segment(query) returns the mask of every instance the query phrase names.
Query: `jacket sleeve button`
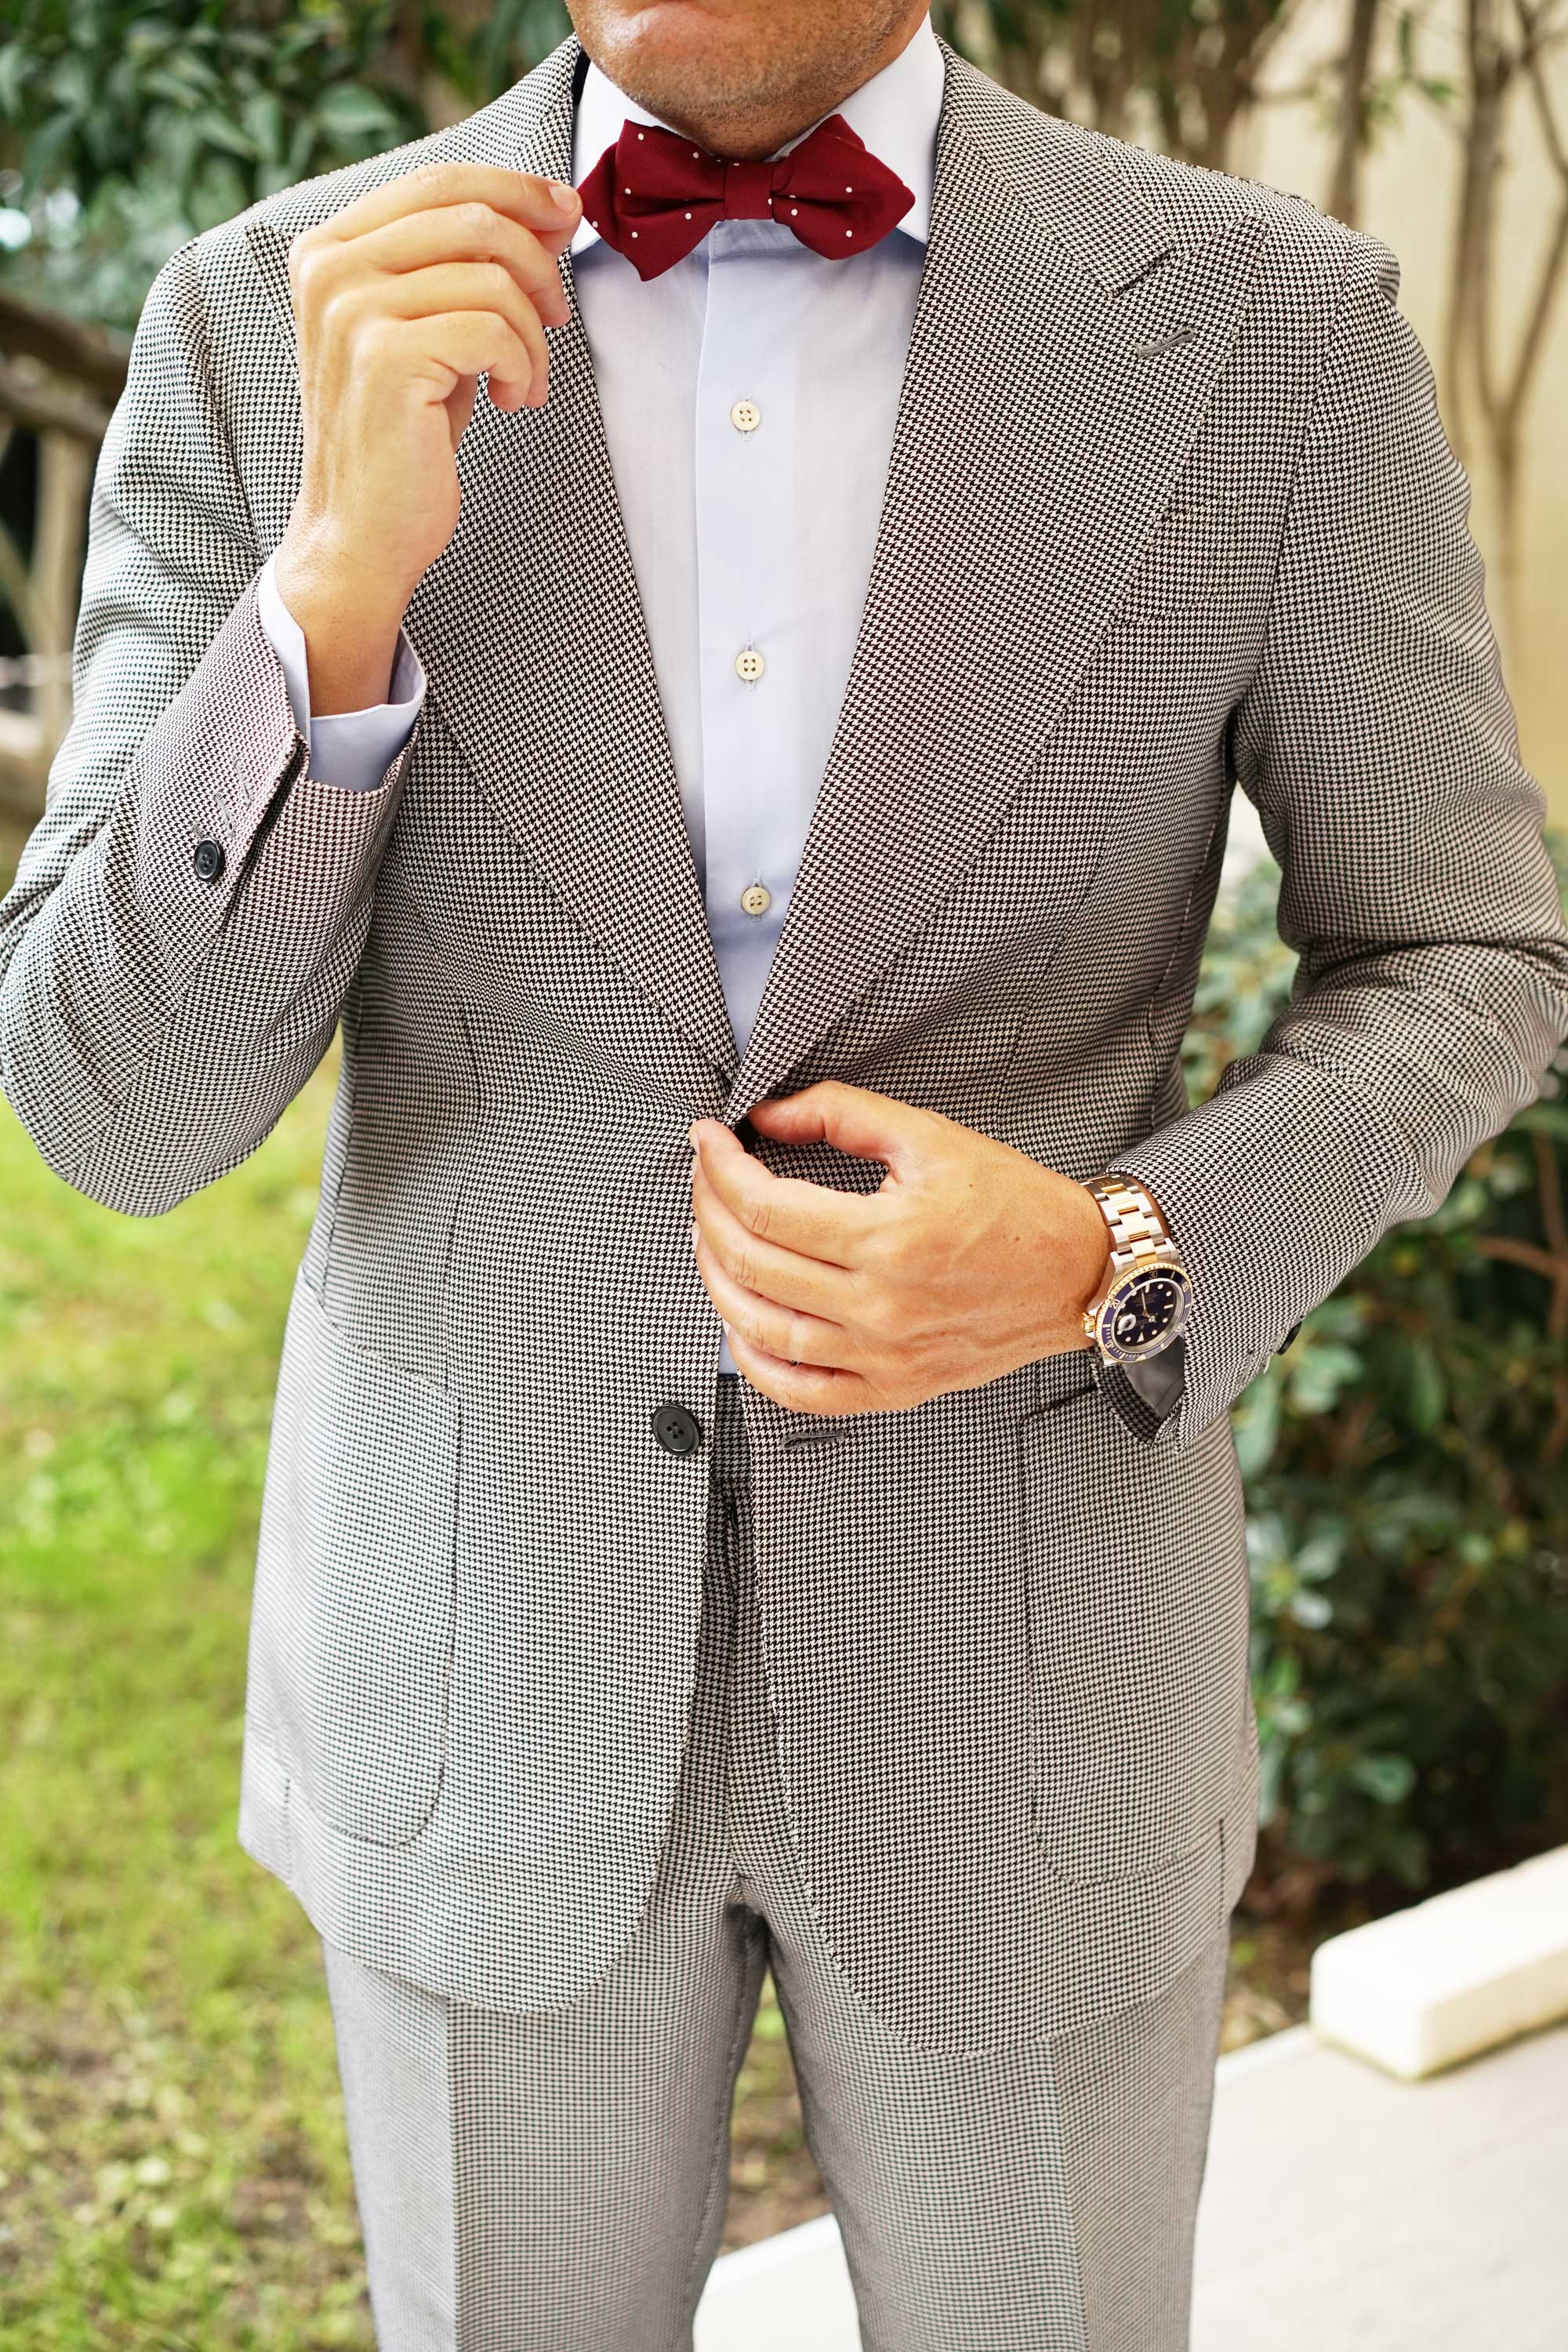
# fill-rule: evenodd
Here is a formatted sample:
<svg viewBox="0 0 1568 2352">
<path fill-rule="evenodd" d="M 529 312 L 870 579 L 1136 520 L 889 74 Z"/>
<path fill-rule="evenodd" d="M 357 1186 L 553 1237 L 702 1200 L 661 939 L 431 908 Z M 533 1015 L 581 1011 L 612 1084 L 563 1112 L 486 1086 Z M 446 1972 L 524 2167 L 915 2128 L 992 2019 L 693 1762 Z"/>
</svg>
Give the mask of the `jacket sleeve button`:
<svg viewBox="0 0 1568 2352">
<path fill-rule="evenodd" d="M 216 883 L 224 874 L 226 862 L 224 850 L 219 843 L 211 839 L 203 839 L 195 845 L 193 862 L 196 876 L 204 882 Z"/>
</svg>

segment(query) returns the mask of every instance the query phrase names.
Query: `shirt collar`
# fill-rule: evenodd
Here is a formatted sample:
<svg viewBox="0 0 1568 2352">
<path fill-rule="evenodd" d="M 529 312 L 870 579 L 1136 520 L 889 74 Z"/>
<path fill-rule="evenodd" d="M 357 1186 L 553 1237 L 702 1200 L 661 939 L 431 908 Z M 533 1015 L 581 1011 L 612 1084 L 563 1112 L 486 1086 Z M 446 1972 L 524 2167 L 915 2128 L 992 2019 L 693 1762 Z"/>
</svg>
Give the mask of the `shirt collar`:
<svg viewBox="0 0 1568 2352">
<path fill-rule="evenodd" d="M 936 136 L 944 88 L 944 63 L 928 12 L 900 54 L 828 112 L 841 114 L 867 147 L 894 172 L 914 194 L 914 201 L 896 228 L 923 244 L 929 236 Z M 590 59 L 574 119 L 572 177 L 579 184 L 606 147 L 614 146 L 625 120 L 672 128 L 628 97 Z M 567 247 L 573 257 L 602 241 L 584 215 Z M 785 154 L 817 126 L 814 123 L 773 152 Z"/>
</svg>

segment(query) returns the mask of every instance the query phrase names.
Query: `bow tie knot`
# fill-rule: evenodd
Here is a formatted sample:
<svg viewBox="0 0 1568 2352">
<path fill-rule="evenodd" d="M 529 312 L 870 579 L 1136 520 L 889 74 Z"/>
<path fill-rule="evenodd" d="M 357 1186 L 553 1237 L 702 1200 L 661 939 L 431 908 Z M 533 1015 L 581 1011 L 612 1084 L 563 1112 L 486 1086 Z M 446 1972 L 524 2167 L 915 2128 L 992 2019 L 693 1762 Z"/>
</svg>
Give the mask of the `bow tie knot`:
<svg viewBox="0 0 1568 2352">
<path fill-rule="evenodd" d="M 843 117 L 835 113 L 784 155 L 758 160 L 728 160 L 707 152 L 663 126 L 626 121 L 614 146 L 606 150 L 580 184 L 584 215 L 601 238 L 629 259 L 646 281 L 690 253 L 720 219 L 774 219 L 825 258 L 846 258 L 874 245 L 891 229 L 915 202 L 913 192 L 869 151 Z"/>
<path fill-rule="evenodd" d="M 735 219 L 771 217 L 773 194 L 782 192 L 787 177 L 784 169 L 789 158 L 753 160 L 727 160 L 718 165 L 722 173 L 722 217 Z"/>
</svg>

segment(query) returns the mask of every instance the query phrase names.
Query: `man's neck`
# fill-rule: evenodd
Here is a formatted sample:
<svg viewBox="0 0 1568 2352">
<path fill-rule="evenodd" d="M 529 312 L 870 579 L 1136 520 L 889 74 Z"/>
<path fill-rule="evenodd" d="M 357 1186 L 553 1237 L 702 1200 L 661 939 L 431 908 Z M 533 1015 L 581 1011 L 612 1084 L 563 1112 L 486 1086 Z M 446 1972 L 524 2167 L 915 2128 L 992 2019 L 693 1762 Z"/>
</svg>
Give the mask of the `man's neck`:
<svg viewBox="0 0 1568 2352">
<path fill-rule="evenodd" d="M 751 106 L 743 101 L 710 106 L 667 92 L 648 93 L 619 77 L 610 65 L 600 68 L 626 94 L 664 123 L 714 155 L 738 161 L 765 159 L 832 113 L 852 94 L 900 55 L 924 20 L 924 7 L 896 27 L 841 79 L 826 74 L 816 87 L 798 89 L 772 102 L 764 99 Z"/>
</svg>

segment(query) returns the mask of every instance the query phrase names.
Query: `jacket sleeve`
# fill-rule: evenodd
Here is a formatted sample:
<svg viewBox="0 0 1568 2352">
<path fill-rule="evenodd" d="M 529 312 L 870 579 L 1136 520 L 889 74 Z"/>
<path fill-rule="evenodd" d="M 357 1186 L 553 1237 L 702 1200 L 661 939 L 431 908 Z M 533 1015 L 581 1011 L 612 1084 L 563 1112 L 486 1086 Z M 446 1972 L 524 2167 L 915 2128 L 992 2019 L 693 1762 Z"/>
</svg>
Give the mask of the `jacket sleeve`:
<svg viewBox="0 0 1568 2352">
<path fill-rule="evenodd" d="M 1346 229 L 1344 275 L 1292 492 L 1264 650 L 1233 723 L 1236 769 L 1282 873 L 1278 929 L 1300 959 L 1291 998 L 1256 1051 L 1228 1064 L 1215 1092 L 1115 1160 L 1152 1192 L 1189 1262 L 1194 1293 L 1176 1392 L 1161 1413 L 1116 1369 L 1094 1360 L 1103 1391 L 1133 1432 L 1158 1448 L 1186 1445 L 1213 1422 L 1393 1224 L 1436 1212 L 1470 1154 L 1542 1092 L 1568 1024 L 1568 936 L 1545 836 L 1543 793 L 1524 768 L 1484 599 L 1483 564 L 1468 532 L 1469 482 L 1441 426 L 1431 366 L 1397 304 L 1399 261 L 1375 236 Z"/>
<path fill-rule="evenodd" d="M 81 609 L 74 644 L 72 725 L 49 771 L 45 811 L 0 910 L 0 1086 L 47 1163 L 79 1191 L 128 1213 L 158 1214 L 237 1164 L 260 1142 L 325 1052 L 368 931 L 374 878 L 395 814 L 412 737 L 372 791 L 344 792 L 312 775 L 279 659 L 258 616 L 259 554 L 209 363 L 201 273 L 204 239 L 173 255 L 152 287 L 133 342 L 126 387 L 114 411 L 94 476 Z"/>
</svg>

